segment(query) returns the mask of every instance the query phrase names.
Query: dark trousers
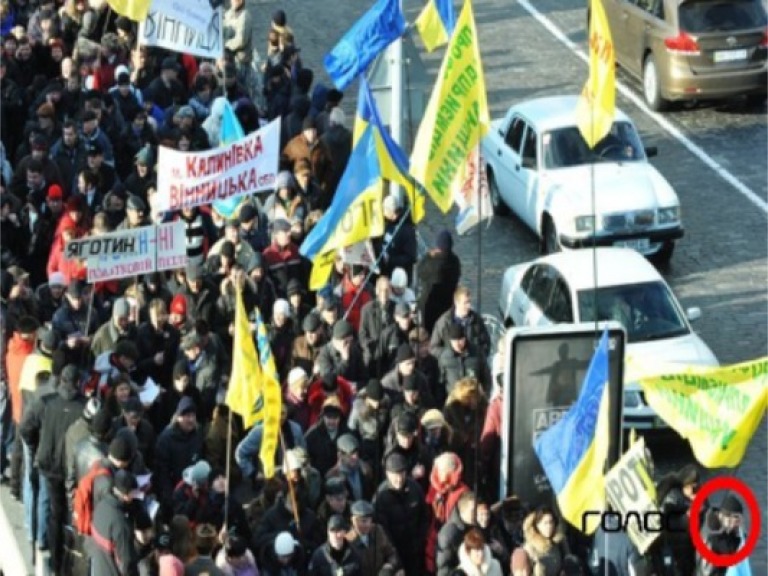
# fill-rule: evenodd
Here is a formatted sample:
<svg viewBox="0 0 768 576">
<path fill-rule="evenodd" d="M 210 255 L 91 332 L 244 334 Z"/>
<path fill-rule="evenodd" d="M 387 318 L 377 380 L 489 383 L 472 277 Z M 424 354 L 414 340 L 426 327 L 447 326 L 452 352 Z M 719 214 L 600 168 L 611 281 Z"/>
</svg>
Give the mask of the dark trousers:
<svg viewBox="0 0 768 576">
<path fill-rule="evenodd" d="M 20 435 L 17 428 L 14 440 L 10 461 L 11 478 L 10 483 L 10 490 L 15 497 L 20 498 L 22 485 L 23 473 L 23 447 Z"/>
<path fill-rule="evenodd" d="M 59 478 L 45 477 L 50 503 L 50 511 L 48 532 L 48 536 L 51 560 L 51 569 L 55 574 L 60 574 L 62 570 L 63 555 L 64 549 L 64 527 L 67 522 L 68 508 L 64 480 Z"/>
</svg>

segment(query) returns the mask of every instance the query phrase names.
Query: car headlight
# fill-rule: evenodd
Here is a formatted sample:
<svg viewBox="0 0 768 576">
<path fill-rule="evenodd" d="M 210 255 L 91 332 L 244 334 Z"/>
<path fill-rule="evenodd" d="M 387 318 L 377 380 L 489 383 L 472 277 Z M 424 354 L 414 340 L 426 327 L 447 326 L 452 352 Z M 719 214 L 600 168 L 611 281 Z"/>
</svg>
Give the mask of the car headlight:
<svg viewBox="0 0 768 576">
<path fill-rule="evenodd" d="M 575 219 L 575 228 L 577 232 L 588 232 L 594 230 L 595 218 L 591 215 L 587 216 L 577 216 Z"/>
<path fill-rule="evenodd" d="M 680 210 L 679 206 L 672 206 L 674 207 L 661 208 L 657 210 L 657 220 L 658 224 L 666 224 L 675 223 L 680 221 Z"/>
<path fill-rule="evenodd" d="M 643 406 L 642 399 L 639 392 L 635 391 L 626 391 L 625 389 L 623 396 L 623 402 L 624 408 L 639 408 Z"/>
</svg>

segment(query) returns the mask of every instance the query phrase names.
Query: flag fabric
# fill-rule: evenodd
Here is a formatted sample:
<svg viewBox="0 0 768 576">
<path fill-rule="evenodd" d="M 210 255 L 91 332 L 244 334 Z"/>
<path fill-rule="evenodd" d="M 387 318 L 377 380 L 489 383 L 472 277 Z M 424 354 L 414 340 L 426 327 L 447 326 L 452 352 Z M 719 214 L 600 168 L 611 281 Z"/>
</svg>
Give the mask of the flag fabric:
<svg viewBox="0 0 768 576">
<path fill-rule="evenodd" d="M 453 0 L 429 0 L 415 22 L 416 27 L 428 52 L 432 52 L 434 49 L 447 43 L 455 27 L 456 19 Z"/>
<path fill-rule="evenodd" d="M 389 132 L 383 124 L 374 98 L 366 78 L 361 78 L 356 117 L 353 132 L 354 143 L 369 125 L 373 128 L 376 152 L 382 178 L 396 183 L 404 188 L 411 207 L 411 216 L 414 223 L 420 222 L 425 215 L 424 204 L 424 195 L 416 186 L 413 178 L 409 173 L 409 161 L 404 151 L 392 138 Z"/>
<path fill-rule="evenodd" d="M 245 137 L 244 131 L 238 119 L 230 102 L 225 99 L 220 129 L 220 146 L 226 146 Z M 240 205 L 244 197 L 240 196 L 223 200 L 217 200 L 213 202 L 212 206 L 215 211 L 225 219 L 229 219 L 233 217 Z"/>
<path fill-rule="evenodd" d="M 378 54 L 405 32 L 406 22 L 400 6 L 400 0 L 378 0 L 347 32 L 324 59 L 324 65 L 329 76 L 339 90 L 344 90 L 357 76 L 363 72 Z"/>
<path fill-rule="evenodd" d="M 592 148 L 609 133 L 615 117 L 615 54 L 610 29 L 601 0 L 591 0 L 590 5 L 589 40 L 589 77 L 583 89 L 577 105 L 577 125 L 586 143 Z"/>
<path fill-rule="evenodd" d="M 723 367 L 702 367 L 658 364 L 654 366 L 644 362 L 641 367 L 633 358 L 626 361 L 628 367 L 626 381 L 637 381 L 643 391 L 646 401 L 664 421 L 682 437 L 687 439 L 697 460 L 707 468 L 734 467 L 739 465 L 768 407 L 768 356 L 756 360 Z"/>
<path fill-rule="evenodd" d="M 728 567 L 725 576 L 752 576 L 751 565 L 750 567 L 749 556 L 739 563 Z M 742 528 L 739 532 L 740 542 L 739 550 L 745 543 L 747 537 Z"/>
<path fill-rule="evenodd" d="M 238 290 L 236 298 L 233 345 L 233 363 L 225 403 L 233 411 L 239 414 L 243 419 L 244 427 L 249 428 L 261 419 L 263 410 L 262 381 L 262 375 L 246 311 L 243 303 L 242 292 Z"/>
<path fill-rule="evenodd" d="M 605 504 L 604 468 L 608 454 L 610 437 L 608 391 L 608 334 L 605 330 L 591 360 L 577 401 L 566 413 L 561 420 L 541 434 L 534 443 L 534 449 L 556 496 L 563 517 L 575 527 L 581 529 L 583 514 L 588 511 L 604 511 Z M 592 534 L 599 524 L 599 516 L 594 514 L 585 519 L 587 533 Z"/>
<path fill-rule="evenodd" d="M 483 220 L 491 220 L 493 216 L 493 209 L 490 201 L 487 175 L 486 162 L 480 151 L 479 141 L 461 167 L 452 184 L 452 195 L 458 210 L 455 223 L 458 235 L 464 235 Z"/>
<path fill-rule="evenodd" d="M 308 234 L 300 248 L 301 254 L 312 261 L 316 255 L 383 234 L 383 217 L 381 205 L 381 174 L 377 158 L 372 128 L 369 127 L 354 146 L 330 207 Z"/>
<path fill-rule="evenodd" d="M 282 404 L 282 393 L 279 378 L 269 342 L 268 334 L 259 309 L 255 307 L 256 319 L 256 336 L 259 353 L 259 362 L 263 380 L 264 416 L 264 421 L 261 445 L 259 454 L 265 478 L 273 478 L 275 470 L 275 456 L 279 439 Z"/>
<path fill-rule="evenodd" d="M 411 159 L 411 173 L 424 187 L 437 206 L 445 213 L 452 207 L 451 185 L 465 159 L 489 128 L 490 122 L 485 84 L 476 29 L 470 0 L 466 0 L 453 33 L 422 121 L 417 134 Z"/>
<path fill-rule="evenodd" d="M 107 0 L 108 5 L 118 14 L 140 23 L 146 19 L 150 8 L 151 0 Z"/>
</svg>

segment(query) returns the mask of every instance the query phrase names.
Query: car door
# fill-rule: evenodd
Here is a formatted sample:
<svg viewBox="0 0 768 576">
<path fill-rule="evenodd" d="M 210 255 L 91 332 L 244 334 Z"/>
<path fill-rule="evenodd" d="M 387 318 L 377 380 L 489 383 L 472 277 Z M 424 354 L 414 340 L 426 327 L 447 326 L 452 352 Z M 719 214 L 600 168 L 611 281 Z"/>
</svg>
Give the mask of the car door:
<svg viewBox="0 0 768 576">
<path fill-rule="evenodd" d="M 626 7 L 629 3 L 629 0 L 604 0 L 603 5 L 607 21 L 610 29 L 617 61 L 622 65 L 624 64 L 624 56 L 623 51 L 625 47 L 624 43 L 620 41 L 625 25 L 626 11 Z M 587 22 L 587 36 L 589 39 L 589 22 Z"/>
<path fill-rule="evenodd" d="M 524 222 L 532 229 L 536 231 L 538 223 L 539 205 L 543 200 L 539 195 L 539 185 L 538 187 L 540 150 L 538 133 L 532 125 L 528 123 L 523 139 L 520 167 L 517 173 L 521 189 L 523 193 L 520 198 L 521 204 L 520 209 L 516 211 Z"/>
<path fill-rule="evenodd" d="M 623 23 L 624 22 L 623 36 L 619 42 L 622 48 L 622 65 L 634 75 L 640 77 L 642 73 L 643 60 L 645 56 L 649 37 L 654 29 L 658 28 L 659 14 L 662 14 L 662 0 L 634 0 L 625 3 Z"/>
<path fill-rule="evenodd" d="M 520 208 L 522 204 L 520 198 L 523 193 L 522 184 L 519 173 L 521 166 L 521 150 L 526 129 L 526 122 L 520 115 L 513 115 L 504 135 L 504 145 L 497 150 L 499 160 L 498 166 L 502 173 L 497 181 L 502 199 L 514 212 L 520 216 Z"/>
</svg>

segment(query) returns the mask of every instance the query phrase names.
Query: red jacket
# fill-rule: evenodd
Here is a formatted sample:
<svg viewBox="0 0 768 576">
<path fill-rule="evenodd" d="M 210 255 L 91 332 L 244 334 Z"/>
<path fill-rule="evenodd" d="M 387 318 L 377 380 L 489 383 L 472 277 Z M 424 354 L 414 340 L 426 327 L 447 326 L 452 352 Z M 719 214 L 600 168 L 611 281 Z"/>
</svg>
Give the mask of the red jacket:
<svg viewBox="0 0 768 576">
<path fill-rule="evenodd" d="M 463 465 L 460 459 L 456 454 L 451 454 L 457 467 L 443 484 L 439 481 L 437 467 L 433 465 L 430 477 L 430 484 L 426 498 L 430 514 L 430 523 L 427 535 L 425 551 L 425 560 L 428 573 L 434 573 L 436 568 L 435 562 L 438 538 L 438 534 L 442 526 L 447 522 L 461 495 L 470 489 L 462 480 Z"/>
<path fill-rule="evenodd" d="M 323 382 L 321 378 L 317 378 L 310 384 L 307 395 L 307 403 L 309 407 L 309 427 L 313 426 L 319 419 L 322 411 L 322 406 L 328 396 L 327 392 L 323 389 Z M 336 378 L 337 388 L 337 394 L 343 415 L 345 419 L 349 415 L 353 398 L 353 394 L 351 386 L 348 380 L 340 376 Z"/>
<path fill-rule="evenodd" d="M 346 272 L 342 280 L 341 288 L 342 292 L 341 296 L 342 312 L 347 314 L 347 319 L 353 327 L 356 333 L 359 333 L 361 314 L 362 307 L 367 303 L 373 299 L 371 295 L 366 289 L 364 284 L 356 288 L 349 278 Z M 356 293 L 362 291 L 359 297 L 355 301 Z"/>
<path fill-rule="evenodd" d="M 6 373 L 11 395 L 12 416 L 14 423 L 18 424 L 21 420 L 22 410 L 22 398 L 20 386 L 20 379 L 24 363 L 27 357 L 34 349 L 35 344 L 34 340 L 24 340 L 18 332 L 15 332 L 8 343 L 6 358 Z"/>
</svg>

